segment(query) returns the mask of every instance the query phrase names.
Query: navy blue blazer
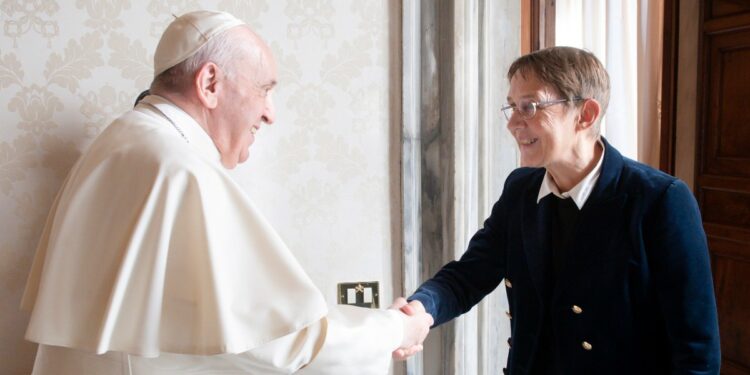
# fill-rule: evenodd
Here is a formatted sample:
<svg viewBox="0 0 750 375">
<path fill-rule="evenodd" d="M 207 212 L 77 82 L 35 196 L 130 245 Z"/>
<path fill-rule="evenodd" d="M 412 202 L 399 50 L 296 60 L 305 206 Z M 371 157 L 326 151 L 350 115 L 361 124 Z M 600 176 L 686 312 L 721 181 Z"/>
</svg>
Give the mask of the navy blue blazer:
<svg viewBox="0 0 750 375">
<path fill-rule="evenodd" d="M 720 363 L 718 321 L 707 244 L 697 203 L 688 187 L 676 178 L 624 157 L 603 139 L 606 149 L 599 179 L 579 214 L 572 241 L 566 252 L 562 270 L 553 290 L 549 290 L 551 270 L 548 222 L 556 214 L 551 199 L 536 200 L 545 172 L 544 168 L 518 168 L 507 178 L 503 192 L 483 226 L 473 237 L 460 260 L 448 263 L 408 299 L 421 301 L 438 325 L 468 311 L 504 279 L 511 316 L 511 345 L 506 372 L 513 375 L 528 374 L 533 361 L 546 355 L 537 351 L 542 318 L 546 316 L 555 331 L 553 346 L 559 351 L 562 374 L 718 374 Z"/>
</svg>

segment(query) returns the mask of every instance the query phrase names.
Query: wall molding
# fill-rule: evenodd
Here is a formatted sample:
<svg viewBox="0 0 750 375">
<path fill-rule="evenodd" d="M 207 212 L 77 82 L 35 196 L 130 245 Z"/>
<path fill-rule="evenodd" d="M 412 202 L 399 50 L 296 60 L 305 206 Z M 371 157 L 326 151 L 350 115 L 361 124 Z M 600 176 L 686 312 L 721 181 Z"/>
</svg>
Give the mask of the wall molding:
<svg viewBox="0 0 750 375">
<path fill-rule="evenodd" d="M 506 70 L 511 61 L 520 54 L 520 5 L 511 0 L 448 0 L 439 2 L 425 1 L 402 2 L 403 49 L 402 166 L 404 295 L 409 295 L 425 280 L 433 275 L 446 263 L 461 256 L 469 240 L 488 215 L 502 188 L 505 177 L 517 164 L 515 143 L 505 129 L 499 109 L 507 92 Z M 508 307 L 503 289 L 489 296 L 472 311 L 433 330 L 425 343 L 425 352 L 406 362 L 406 373 L 410 375 L 435 374 L 495 374 L 503 372 L 507 350 L 504 343 L 510 330 L 504 311 Z"/>
</svg>

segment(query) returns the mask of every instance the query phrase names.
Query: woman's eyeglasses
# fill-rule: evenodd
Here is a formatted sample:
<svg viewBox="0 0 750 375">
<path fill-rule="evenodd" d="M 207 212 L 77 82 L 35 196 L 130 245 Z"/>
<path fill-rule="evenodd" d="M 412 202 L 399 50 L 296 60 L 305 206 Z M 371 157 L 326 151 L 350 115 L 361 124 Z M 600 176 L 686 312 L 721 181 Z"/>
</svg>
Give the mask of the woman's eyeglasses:
<svg viewBox="0 0 750 375">
<path fill-rule="evenodd" d="M 534 101 L 522 101 L 517 104 L 507 104 L 502 107 L 501 110 L 509 122 L 514 113 L 518 113 L 521 117 L 521 119 L 529 119 L 535 116 L 538 109 L 561 103 L 582 101 L 586 99 L 577 97 L 572 99 L 562 99 L 538 102 Z"/>
</svg>

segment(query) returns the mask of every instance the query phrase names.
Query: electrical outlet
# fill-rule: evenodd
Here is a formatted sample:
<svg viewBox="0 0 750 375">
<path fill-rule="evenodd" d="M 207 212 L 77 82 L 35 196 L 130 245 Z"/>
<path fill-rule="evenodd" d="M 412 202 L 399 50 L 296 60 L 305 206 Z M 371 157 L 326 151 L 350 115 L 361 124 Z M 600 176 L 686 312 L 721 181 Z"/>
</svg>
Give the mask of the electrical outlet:
<svg viewBox="0 0 750 375">
<path fill-rule="evenodd" d="M 344 305 L 350 305 L 371 308 L 379 308 L 379 282 L 360 282 L 338 283 L 338 303 Z"/>
</svg>

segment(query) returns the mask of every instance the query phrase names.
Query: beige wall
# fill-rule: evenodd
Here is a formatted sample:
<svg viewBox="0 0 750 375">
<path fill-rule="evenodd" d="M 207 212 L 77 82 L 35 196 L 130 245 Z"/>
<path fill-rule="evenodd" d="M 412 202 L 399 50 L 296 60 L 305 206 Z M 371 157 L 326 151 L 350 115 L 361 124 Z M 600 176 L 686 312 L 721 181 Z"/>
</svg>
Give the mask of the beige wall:
<svg viewBox="0 0 750 375">
<path fill-rule="evenodd" d="M 275 95 L 278 115 L 276 124 L 261 130 L 248 162 L 232 173 L 284 238 L 331 304 L 335 302 L 335 284 L 342 281 L 377 280 L 381 282 L 381 304 L 387 306 L 392 298 L 392 254 L 391 218 L 400 215 L 389 199 L 390 184 L 399 182 L 390 176 L 388 139 L 393 122 L 398 127 L 398 117 L 388 113 L 392 89 L 389 51 L 399 51 L 399 45 L 392 46 L 389 19 L 389 2 L 344 0 L 235 0 L 213 1 L 175 0 L 45 0 L 41 1 L 7 0 L 0 5 L 0 90 L 0 231 L 0 372 L 4 374 L 28 374 L 36 346 L 22 341 L 28 314 L 17 309 L 41 228 L 53 197 L 78 155 L 113 117 L 131 107 L 134 97 L 150 83 L 152 53 L 160 33 L 174 14 L 200 8 L 228 10 L 252 25 L 270 44 L 278 59 L 280 84 Z"/>
</svg>

